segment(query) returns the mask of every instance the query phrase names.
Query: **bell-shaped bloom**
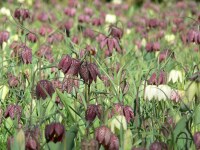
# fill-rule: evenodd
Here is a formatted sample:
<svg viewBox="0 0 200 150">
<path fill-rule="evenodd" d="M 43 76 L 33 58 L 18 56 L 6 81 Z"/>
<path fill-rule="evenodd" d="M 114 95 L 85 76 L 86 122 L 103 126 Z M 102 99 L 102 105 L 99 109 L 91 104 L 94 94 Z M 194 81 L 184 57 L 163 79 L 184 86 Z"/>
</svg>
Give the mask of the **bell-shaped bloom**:
<svg viewBox="0 0 200 150">
<path fill-rule="evenodd" d="M 175 102 L 179 102 L 181 99 L 181 95 L 179 91 L 177 90 L 172 90 L 171 94 L 170 99 Z"/>
<path fill-rule="evenodd" d="M 35 43 L 37 40 L 37 36 L 36 35 L 32 33 L 28 33 L 27 37 L 30 42 Z"/>
<path fill-rule="evenodd" d="M 69 55 L 65 55 L 67 56 L 64 56 L 61 60 L 58 65 L 58 69 L 63 71 L 63 73 L 70 75 L 77 76 L 79 72 L 81 65 L 82 64 L 80 60 L 73 58 L 72 59 Z"/>
<path fill-rule="evenodd" d="M 119 116 L 114 116 L 112 119 L 111 124 L 110 122 L 111 127 L 111 131 L 114 133 L 119 132 L 121 129 L 126 130 L 127 130 L 127 124 L 125 116 L 121 115 L 117 115 Z"/>
<path fill-rule="evenodd" d="M 110 29 L 110 34 L 115 38 L 121 39 L 123 35 L 123 30 L 122 29 L 115 26 L 111 25 L 109 31 Z"/>
<path fill-rule="evenodd" d="M 105 19 L 106 22 L 109 23 L 113 24 L 116 23 L 117 19 L 116 15 L 110 14 L 106 14 Z"/>
<path fill-rule="evenodd" d="M 160 73 L 153 73 L 149 79 L 148 82 L 148 84 L 152 85 L 156 85 L 165 84 L 166 82 L 166 73 L 163 71 L 158 72 Z"/>
<path fill-rule="evenodd" d="M 106 147 L 107 150 L 119 150 L 119 141 L 118 137 L 114 134 L 111 135 L 111 136 L 109 145 L 107 146 Z"/>
<path fill-rule="evenodd" d="M 25 46 L 23 48 L 22 46 L 21 57 L 21 58 L 24 64 L 28 64 L 32 63 L 32 49 L 28 48 L 30 47 Z"/>
<path fill-rule="evenodd" d="M 159 101 L 162 100 L 170 99 L 172 90 L 171 87 L 170 87 L 167 85 L 159 85 L 158 87 L 157 98 Z"/>
<path fill-rule="evenodd" d="M 85 114 L 85 119 L 90 122 L 92 122 L 96 117 L 97 115 L 99 119 L 101 118 L 102 108 L 101 110 L 101 105 L 98 105 L 92 104 L 88 106 Z"/>
<path fill-rule="evenodd" d="M 93 80 L 94 81 L 96 82 L 97 79 L 97 75 L 100 79 L 100 74 L 98 69 L 96 65 L 93 63 L 84 62 L 84 64 L 83 62 L 80 68 L 79 73 L 81 77 L 84 81 L 86 83 L 87 83 L 91 84 Z"/>
<path fill-rule="evenodd" d="M 4 117 L 7 118 L 9 117 L 14 120 L 16 116 L 19 122 L 20 119 L 22 114 L 22 110 L 21 106 L 12 104 L 11 104 L 7 106 L 9 107 L 6 108 L 5 114 L 4 112 Z"/>
<path fill-rule="evenodd" d="M 119 140 L 117 136 L 111 132 L 109 128 L 103 125 L 103 126 L 100 127 L 95 130 L 95 137 L 99 144 L 102 144 L 106 150 L 119 150 Z"/>
<path fill-rule="evenodd" d="M 65 134 L 65 130 L 63 125 L 60 123 L 52 123 L 48 125 L 45 127 L 45 137 L 47 142 L 50 142 L 51 141 L 55 143 L 60 142 L 63 140 Z"/>
<path fill-rule="evenodd" d="M 200 149 L 200 132 L 196 132 L 193 136 L 193 138 L 196 149 Z"/>
<path fill-rule="evenodd" d="M 52 85 L 51 81 L 45 80 L 41 80 L 39 81 L 38 82 L 36 88 L 36 93 L 37 99 L 38 99 L 42 98 L 43 100 L 47 98 L 48 95 L 51 97 L 55 91 L 53 87 L 53 83 Z"/>
<path fill-rule="evenodd" d="M 15 76 L 13 74 L 9 74 L 8 77 L 8 81 L 9 87 L 14 88 L 12 87 L 17 87 L 19 84 L 19 79 Z"/>
<path fill-rule="evenodd" d="M 172 81 L 173 83 L 180 82 L 182 83 L 183 81 L 183 75 L 182 71 L 178 70 L 171 70 L 169 74 L 168 81 L 168 82 Z"/>
<path fill-rule="evenodd" d="M 98 142 L 99 143 L 105 146 L 107 146 L 109 144 L 112 133 L 109 128 L 105 126 L 102 126 L 98 128 L 95 130 L 95 135 L 96 139 Z"/>
<path fill-rule="evenodd" d="M 144 99 L 149 100 L 155 99 L 160 101 L 161 100 L 165 100 L 170 99 L 172 90 L 171 87 L 170 87 L 167 85 L 158 85 L 160 86 L 152 85 L 147 85 L 144 92 L 145 92 L 144 95 Z"/>
</svg>

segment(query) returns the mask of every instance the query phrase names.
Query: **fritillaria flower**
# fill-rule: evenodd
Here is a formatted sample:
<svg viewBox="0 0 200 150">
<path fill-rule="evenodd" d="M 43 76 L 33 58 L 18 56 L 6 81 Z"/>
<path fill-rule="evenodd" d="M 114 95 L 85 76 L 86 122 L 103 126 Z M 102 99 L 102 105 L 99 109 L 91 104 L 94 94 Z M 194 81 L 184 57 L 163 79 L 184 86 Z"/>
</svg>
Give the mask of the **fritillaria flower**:
<svg viewBox="0 0 200 150">
<path fill-rule="evenodd" d="M 193 138 L 196 149 L 200 149 L 200 132 L 196 132 L 193 136 Z"/>
<path fill-rule="evenodd" d="M 114 134 L 117 130 L 118 131 L 122 130 L 120 129 L 127 130 L 127 123 L 126 119 L 123 115 L 119 115 L 114 117 L 113 118 L 110 124 L 111 124 L 111 130 Z"/>
<path fill-rule="evenodd" d="M 160 24 L 159 20 L 155 19 L 150 19 L 146 21 L 146 23 L 147 27 L 152 28 L 156 28 L 160 26 Z"/>
<path fill-rule="evenodd" d="M 74 17 L 76 13 L 76 8 L 71 7 L 73 8 L 70 7 L 68 7 L 64 9 L 64 13 L 68 16 L 70 17 Z"/>
<path fill-rule="evenodd" d="M 93 122 L 96 117 L 97 115 L 100 120 L 101 118 L 101 114 L 102 112 L 101 105 L 90 104 L 87 108 L 85 115 L 85 119 L 90 122 Z"/>
<path fill-rule="evenodd" d="M 159 62 L 161 62 L 165 60 L 169 57 L 174 58 L 175 57 L 174 54 L 171 50 L 167 49 L 159 53 Z"/>
<path fill-rule="evenodd" d="M 17 77 L 11 74 L 9 74 L 8 77 L 8 83 L 11 88 L 13 87 L 17 87 L 19 83 L 19 81 Z"/>
<path fill-rule="evenodd" d="M 171 100 L 177 103 L 178 102 L 181 100 L 181 96 L 179 91 L 177 90 L 172 90 L 170 98 Z"/>
<path fill-rule="evenodd" d="M 182 71 L 178 70 L 174 70 L 174 69 L 170 71 L 168 79 L 168 82 L 172 81 L 173 83 L 180 82 L 182 83 L 183 81 L 183 75 Z"/>
<path fill-rule="evenodd" d="M 58 33 L 54 33 L 54 34 L 49 35 L 47 40 L 49 44 L 52 44 L 57 42 L 57 43 L 63 40 L 64 39 L 63 34 Z"/>
<path fill-rule="evenodd" d="M 111 25 L 109 31 L 110 29 L 110 34 L 115 38 L 119 39 L 120 40 L 122 38 L 123 34 L 123 30 L 122 29 L 115 26 Z"/>
<path fill-rule="evenodd" d="M 89 15 L 81 14 L 80 16 L 79 14 L 78 21 L 81 23 L 89 23 L 90 21 L 90 16 Z"/>
<path fill-rule="evenodd" d="M 94 39 L 95 38 L 95 34 L 93 30 L 89 28 L 86 28 L 83 32 L 83 36 L 85 37 L 89 37 L 90 39 Z"/>
<path fill-rule="evenodd" d="M 43 100 L 47 98 L 48 95 L 51 97 L 55 91 L 51 82 L 52 81 L 45 80 L 41 80 L 39 81 L 38 82 L 36 88 L 36 93 L 37 99 L 38 99 L 42 98 Z"/>
<path fill-rule="evenodd" d="M 20 55 L 22 60 L 24 64 L 28 64 L 32 63 L 32 49 L 28 48 L 30 47 L 24 46 L 21 48 L 21 55 Z"/>
<path fill-rule="evenodd" d="M 55 143 L 60 142 L 63 140 L 65 134 L 65 130 L 64 126 L 60 123 L 52 123 L 48 125 L 46 125 L 45 130 L 45 137 L 47 142 L 50 142 L 51 141 Z"/>
<path fill-rule="evenodd" d="M 110 138 L 110 142 L 109 143 L 107 147 L 106 145 L 106 150 L 119 150 L 119 141 L 118 137 L 114 134 L 112 134 Z"/>
<path fill-rule="evenodd" d="M 159 86 L 153 85 L 147 85 L 145 88 L 144 95 L 144 99 L 149 100 L 155 99 L 160 101 L 161 100 L 165 100 L 170 99 L 172 90 L 171 87 L 170 87 L 167 85 L 157 85 Z"/>
<path fill-rule="evenodd" d="M 63 23 L 65 24 L 61 25 L 64 27 L 62 27 L 65 31 L 67 36 L 69 37 L 70 35 L 70 31 L 73 26 L 74 22 L 73 24 L 73 20 L 69 19 L 71 20 L 69 20 Z"/>
<path fill-rule="evenodd" d="M 116 15 L 112 14 L 106 14 L 105 18 L 105 22 L 112 24 L 116 23 L 117 19 Z"/>
<path fill-rule="evenodd" d="M 127 106 L 127 105 L 123 107 L 123 113 L 125 117 L 127 122 L 130 123 L 130 122 L 134 117 L 133 109 L 129 106 Z"/>
<path fill-rule="evenodd" d="M 71 93 L 74 88 L 76 92 L 77 87 L 78 89 L 79 87 L 79 79 L 76 77 L 71 76 L 73 75 L 66 75 L 66 78 L 64 80 L 61 89 L 62 87 L 62 91 L 64 91 L 64 89 L 67 93 Z"/>
<path fill-rule="evenodd" d="M 158 142 L 156 141 L 157 142 L 153 142 L 150 146 L 149 150 L 168 150 L 168 147 L 166 143 L 162 142 Z"/>
<path fill-rule="evenodd" d="M 133 109 L 129 106 L 127 105 L 125 106 L 119 103 L 115 103 L 117 104 L 114 104 L 114 106 L 111 112 L 111 114 L 109 114 L 109 117 L 112 117 L 116 115 L 121 115 L 125 116 L 127 122 L 130 123 L 130 122 L 134 117 Z"/>
<path fill-rule="evenodd" d="M 147 43 L 146 46 L 146 51 L 149 52 L 159 51 L 160 49 L 160 44 L 157 42 L 153 42 L 155 43 L 149 42 L 151 43 Z"/>
<path fill-rule="evenodd" d="M 45 22 L 49 20 L 50 18 L 49 19 L 49 14 L 46 12 L 42 12 L 38 14 L 37 19 L 42 22 Z"/>
<path fill-rule="evenodd" d="M 109 128 L 105 126 L 102 126 L 100 127 L 95 130 L 95 135 L 96 139 L 100 145 L 101 144 L 102 144 L 106 150 L 119 150 L 119 140 L 117 136 L 111 132 Z"/>
<path fill-rule="evenodd" d="M 100 42 L 100 48 L 102 49 L 106 46 L 110 53 L 112 54 L 114 48 L 115 49 L 116 49 L 117 52 L 121 53 L 122 51 L 121 47 L 119 43 L 119 40 L 113 37 L 108 37 L 106 38 Z"/>
<path fill-rule="evenodd" d="M 73 36 L 71 40 L 73 43 L 78 44 L 79 44 L 79 40 L 78 36 Z"/>
<path fill-rule="evenodd" d="M 193 30 L 189 30 L 187 34 L 186 42 L 187 41 L 189 43 L 193 43 L 200 44 L 200 32 L 198 31 Z"/>
<path fill-rule="evenodd" d="M 37 40 L 37 36 L 33 33 L 29 32 L 31 33 L 28 33 L 27 38 L 30 42 L 35 43 Z"/>
<path fill-rule="evenodd" d="M 39 140 L 40 133 L 39 128 L 34 128 L 36 129 L 30 130 L 30 129 L 25 132 L 26 144 L 25 143 L 26 150 L 38 150 L 40 146 L 39 143 L 38 138 Z"/>
<path fill-rule="evenodd" d="M 156 85 L 165 84 L 166 82 L 166 73 L 163 71 L 158 72 L 160 73 L 153 73 L 149 79 L 148 82 L 149 85 Z"/>
<path fill-rule="evenodd" d="M 94 81 L 96 82 L 97 78 L 97 75 L 100 79 L 100 74 L 98 69 L 96 65 L 96 64 L 93 63 L 83 62 L 81 65 L 79 72 L 79 73 L 81 77 L 84 81 L 86 83 L 87 83 L 91 84 L 93 80 Z"/>
<path fill-rule="evenodd" d="M 49 61 L 49 62 L 53 62 L 53 56 L 51 47 L 48 45 L 42 45 L 39 49 L 36 54 L 38 55 L 36 56 L 43 57 Z"/>
<path fill-rule="evenodd" d="M 20 8 L 16 9 L 14 13 L 14 17 L 20 21 L 20 22 L 25 20 L 29 18 L 30 18 L 30 13 L 28 9 L 25 9 Z"/>
<path fill-rule="evenodd" d="M 104 23 L 104 19 L 102 18 L 93 18 L 92 21 L 92 25 L 96 26 L 100 26 Z"/>
<path fill-rule="evenodd" d="M 39 32 L 39 33 L 41 36 L 45 36 L 51 33 L 52 32 L 52 28 L 46 25 L 44 25 L 40 27 Z"/>
<path fill-rule="evenodd" d="M 9 117 L 14 120 L 16 116 L 19 122 L 19 120 L 20 120 L 22 112 L 22 110 L 21 106 L 12 104 L 8 105 L 8 107 L 6 109 L 5 114 L 4 112 L 4 117 L 7 118 Z"/>
<path fill-rule="evenodd" d="M 67 56 L 64 56 L 61 60 L 58 65 L 58 69 L 63 71 L 64 75 L 65 74 L 76 76 L 78 75 L 81 64 L 81 61 L 77 59 L 73 58 L 72 59 L 69 55 L 65 55 Z"/>
<path fill-rule="evenodd" d="M 68 0 L 68 7 L 76 7 L 78 4 L 78 0 Z"/>
<path fill-rule="evenodd" d="M 94 13 L 92 8 L 87 7 L 85 8 L 84 9 L 84 13 L 89 16 L 92 16 Z"/>
<path fill-rule="evenodd" d="M 10 34 L 8 31 L 1 31 L 0 34 L 0 44 L 2 47 L 3 42 L 7 42 L 9 38 Z"/>
</svg>

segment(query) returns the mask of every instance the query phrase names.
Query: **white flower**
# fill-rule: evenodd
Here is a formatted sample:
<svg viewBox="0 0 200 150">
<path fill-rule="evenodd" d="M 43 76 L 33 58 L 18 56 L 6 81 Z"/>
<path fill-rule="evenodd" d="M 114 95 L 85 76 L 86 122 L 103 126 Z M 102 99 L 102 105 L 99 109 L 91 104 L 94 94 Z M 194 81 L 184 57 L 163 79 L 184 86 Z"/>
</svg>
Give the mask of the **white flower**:
<svg viewBox="0 0 200 150">
<path fill-rule="evenodd" d="M 155 98 L 156 100 L 157 96 L 157 93 L 156 95 L 157 91 L 157 86 L 155 85 L 147 85 L 145 89 L 144 99 L 149 100 L 151 100 Z"/>
<path fill-rule="evenodd" d="M 173 34 L 166 34 L 168 35 L 164 35 L 166 36 L 164 37 L 166 41 L 170 43 L 174 43 L 175 39 L 175 35 Z"/>
<path fill-rule="evenodd" d="M 106 14 L 105 21 L 108 23 L 116 23 L 117 17 L 116 19 L 116 15 L 110 14 Z"/>
<path fill-rule="evenodd" d="M 18 0 L 19 3 L 24 3 L 25 0 Z"/>
<path fill-rule="evenodd" d="M 11 16 L 11 14 L 10 10 L 4 7 L 3 6 L 0 10 L 0 14 L 5 15 L 9 17 Z"/>
<path fill-rule="evenodd" d="M 181 82 L 182 84 L 183 80 L 183 73 L 181 71 L 177 70 L 171 70 L 169 74 L 168 81 L 168 82 L 172 81 L 173 83 L 177 82 Z"/>
<path fill-rule="evenodd" d="M 160 101 L 161 100 L 165 100 L 170 99 L 171 94 L 172 90 L 171 87 L 170 87 L 167 85 L 158 85 L 160 86 L 152 85 L 147 85 L 145 89 L 144 98 L 145 99 L 151 101 L 149 100 L 155 99 Z"/>
<path fill-rule="evenodd" d="M 116 133 L 117 130 L 117 132 L 120 131 L 121 127 L 123 130 L 127 130 L 127 123 L 126 118 L 122 115 L 117 115 L 119 116 L 114 116 L 110 124 L 111 126 L 111 131 L 114 133 Z"/>
<path fill-rule="evenodd" d="M 128 28 L 126 31 L 127 34 L 130 34 L 131 32 L 130 28 L 129 30 Z"/>
<path fill-rule="evenodd" d="M 159 84 L 158 89 L 157 97 L 159 101 L 162 100 L 170 99 L 171 94 L 172 90 L 171 87 L 170 87 L 167 85 L 160 85 Z"/>
<path fill-rule="evenodd" d="M 112 2 L 115 4 L 121 4 L 122 2 L 122 0 L 113 0 Z"/>
</svg>

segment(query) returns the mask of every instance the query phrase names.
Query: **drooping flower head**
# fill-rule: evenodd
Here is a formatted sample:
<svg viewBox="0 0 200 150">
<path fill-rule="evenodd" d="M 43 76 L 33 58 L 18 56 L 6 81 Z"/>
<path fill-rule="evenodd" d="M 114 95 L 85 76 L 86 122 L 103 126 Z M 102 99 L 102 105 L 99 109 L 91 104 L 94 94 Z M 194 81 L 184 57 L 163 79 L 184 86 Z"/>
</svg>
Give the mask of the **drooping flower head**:
<svg viewBox="0 0 200 150">
<path fill-rule="evenodd" d="M 41 80 L 39 81 L 38 82 L 36 88 L 36 93 L 37 99 L 38 99 L 42 98 L 43 100 L 47 98 L 48 95 L 51 97 L 55 91 L 51 82 L 52 81 L 45 80 Z"/>
<path fill-rule="evenodd" d="M 65 130 L 64 126 L 60 123 L 52 123 L 48 125 L 46 125 L 45 130 L 45 137 L 47 142 L 50 142 L 51 141 L 55 143 L 60 142 L 63 140 L 65 134 Z"/>
</svg>

